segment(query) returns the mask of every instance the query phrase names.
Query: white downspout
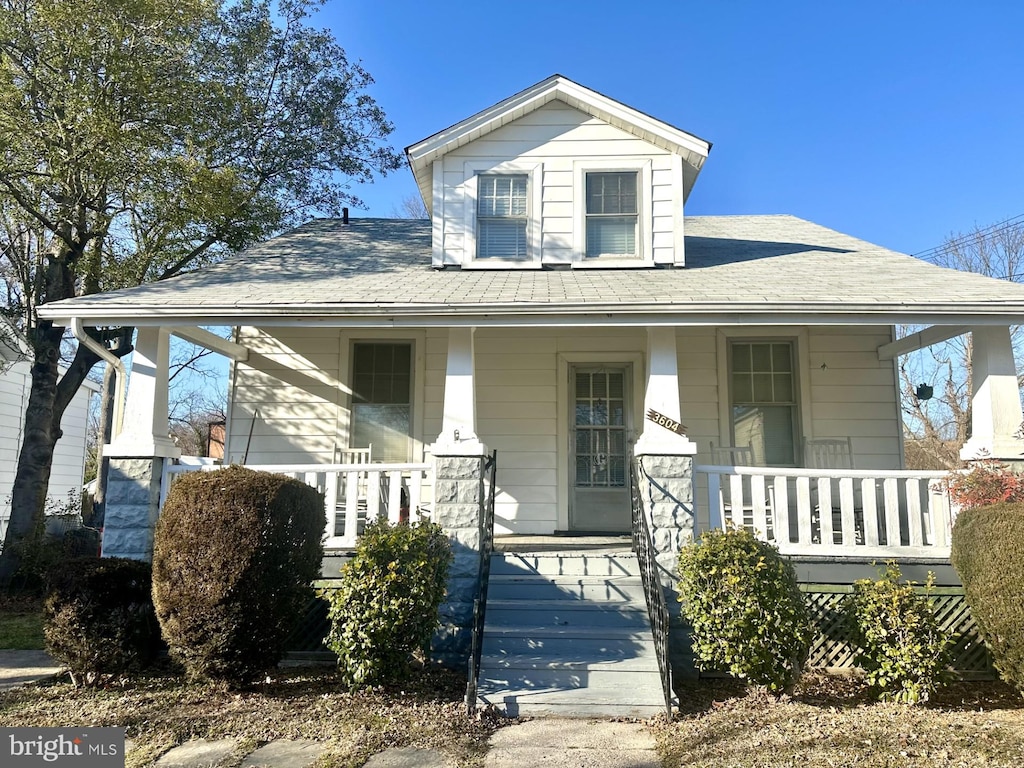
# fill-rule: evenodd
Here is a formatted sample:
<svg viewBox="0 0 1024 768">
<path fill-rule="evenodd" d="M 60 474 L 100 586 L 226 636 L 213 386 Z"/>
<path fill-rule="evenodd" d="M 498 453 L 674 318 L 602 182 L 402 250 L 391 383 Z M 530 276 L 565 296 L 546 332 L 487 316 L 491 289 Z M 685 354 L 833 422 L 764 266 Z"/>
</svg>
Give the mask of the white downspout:
<svg viewBox="0 0 1024 768">
<path fill-rule="evenodd" d="M 85 333 L 81 318 L 73 316 L 71 326 L 74 337 L 80 342 L 114 368 L 115 378 L 114 412 L 111 437 L 111 441 L 121 432 L 122 428 L 125 393 L 126 371 L 122 360 L 108 350 L 101 344 Z"/>
</svg>

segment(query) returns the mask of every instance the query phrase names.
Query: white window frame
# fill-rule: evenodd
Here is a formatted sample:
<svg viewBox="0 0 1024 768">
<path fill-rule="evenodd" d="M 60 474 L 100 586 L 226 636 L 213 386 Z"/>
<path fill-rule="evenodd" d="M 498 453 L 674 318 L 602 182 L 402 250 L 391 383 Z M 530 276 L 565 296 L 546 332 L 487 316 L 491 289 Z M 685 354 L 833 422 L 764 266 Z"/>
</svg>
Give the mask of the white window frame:
<svg viewBox="0 0 1024 768">
<path fill-rule="evenodd" d="M 573 253 L 572 268 L 608 268 L 613 267 L 634 268 L 654 265 L 652 223 L 652 159 L 585 159 L 573 161 L 574 202 Z M 637 253 L 636 257 L 623 257 L 615 255 L 588 257 L 586 253 L 587 212 L 586 207 L 586 175 L 591 172 L 615 172 L 624 173 L 635 172 L 637 176 Z"/>
<path fill-rule="evenodd" d="M 352 377 L 354 370 L 354 347 L 356 343 L 403 343 L 412 345 L 412 386 L 410 452 L 412 462 L 419 461 L 423 457 L 426 445 L 423 438 L 424 390 L 425 359 L 424 354 L 426 335 L 422 332 L 409 332 L 396 335 L 390 331 L 364 330 L 353 334 L 342 333 L 339 340 L 339 370 L 346 372 L 346 381 L 339 386 L 337 403 L 338 415 L 336 430 L 336 445 L 344 447 L 366 447 L 352 445 L 353 409 Z"/>
<path fill-rule="evenodd" d="M 809 353 L 809 333 L 807 328 L 765 327 L 761 328 L 745 327 L 717 328 L 716 338 L 719 391 L 719 440 L 722 445 L 732 445 L 732 391 L 730 357 L 731 342 L 780 342 L 791 343 L 793 347 L 794 383 L 795 387 L 797 424 L 794 426 L 798 467 L 802 461 L 799 453 L 804 439 L 811 432 L 812 420 L 810 372 L 806 363 Z"/>
<path fill-rule="evenodd" d="M 534 162 L 510 161 L 475 161 L 464 163 L 464 185 L 465 231 L 463 268 L 490 269 L 536 269 L 541 267 L 541 234 L 542 164 Z M 527 220 L 526 225 L 527 259 L 477 258 L 478 177 L 482 175 L 527 175 Z"/>
</svg>

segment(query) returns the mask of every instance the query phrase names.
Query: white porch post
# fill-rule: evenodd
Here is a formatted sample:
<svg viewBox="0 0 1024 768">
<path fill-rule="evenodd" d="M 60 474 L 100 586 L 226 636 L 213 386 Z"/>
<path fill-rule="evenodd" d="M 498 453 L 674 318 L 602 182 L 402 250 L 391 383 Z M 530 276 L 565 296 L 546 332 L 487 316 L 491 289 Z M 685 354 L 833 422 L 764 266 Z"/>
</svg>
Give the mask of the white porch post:
<svg viewBox="0 0 1024 768">
<path fill-rule="evenodd" d="M 647 377 L 644 398 L 644 427 L 635 447 L 635 454 L 648 454 L 695 455 L 698 447 L 684 434 L 679 434 L 652 420 L 649 414 L 653 411 L 679 424 L 681 411 L 680 407 L 675 328 L 648 327 Z"/>
<path fill-rule="evenodd" d="M 434 455 L 464 455 L 481 456 L 488 452 L 477 436 L 474 355 L 474 328 L 449 328 L 447 363 L 444 393 L 442 429 L 431 450 Z"/>
<path fill-rule="evenodd" d="M 967 460 L 988 458 L 1020 461 L 1024 452 L 1024 441 L 1013 436 L 1023 421 L 1017 376 L 1009 328 L 996 326 L 985 326 L 972 328 L 972 434 L 960 451 L 961 458 Z"/>
<path fill-rule="evenodd" d="M 102 544 L 102 555 L 148 560 L 152 557 L 153 534 L 159 511 L 160 487 L 165 459 L 180 457 L 180 451 L 170 438 L 168 426 L 168 396 L 169 332 L 162 328 L 138 328 L 133 355 L 123 429 L 104 449 L 104 455 L 110 459 Z"/>
<path fill-rule="evenodd" d="M 132 360 L 129 388 L 127 394 L 123 429 L 104 450 L 105 457 L 179 457 L 180 451 L 170 438 L 168 423 L 169 333 L 164 328 L 143 327 L 138 329 Z"/>
<path fill-rule="evenodd" d="M 435 659 L 453 667 L 463 666 L 470 653 L 474 602 L 479 594 L 479 573 L 480 552 L 483 545 L 481 523 L 482 519 L 481 494 L 487 449 L 477 436 L 474 355 L 474 328 L 449 328 L 442 426 L 438 439 L 430 448 L 434 464 L 434 522 L 441 526 L 452 542 L 453 560 L 449 572 L 446 598 L 440 609 L 441 624 L 432 641 L 432 654 Z"/>
</svg>

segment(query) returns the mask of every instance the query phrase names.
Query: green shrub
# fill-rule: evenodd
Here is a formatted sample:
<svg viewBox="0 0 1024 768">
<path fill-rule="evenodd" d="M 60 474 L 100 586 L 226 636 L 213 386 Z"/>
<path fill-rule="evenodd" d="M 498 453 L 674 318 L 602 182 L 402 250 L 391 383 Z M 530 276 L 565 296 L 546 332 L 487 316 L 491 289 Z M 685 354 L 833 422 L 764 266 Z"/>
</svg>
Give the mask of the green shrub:
<svg viewBox="0 0 1024 768">
<path fill-rule="evenodd" d="M 312 582 L 318 577 L 322 555 L 323 495 L 304 483 L 284 476 L 234 466 L 216 471 L 187 473 L 176 480 L 170 491 L 155 532 L 153 571 L 153 596 L 161 628 L 173 658 L 181 662 L 190 677 L 221 680 L 244 686 L 278 663 L 284 654 L 284 642 L 312 592 Z"/>
<path fill-rule="evenodd" d="M 329 595 L 331 628 L 326 643 L 339 657 L 339 666 L 346 681 L 352 687 L 378 684 L 401 677 L 408 669 L 413 652 L 427 649 L 433 632 L 439 624 L 438 609 L 446 593 L 448 571 L 452 558 L 450 543 L 438 525 L 427 522 L 390 526 L 385 519 L 369 524 L 360 539 L 354 558 L 343 567 L 340 586 Z"/>
<path fill-rule="evenodd" d="M 798 679 L 809 650 L 810 626 L 804 599 L 798 588 L 792 565 L 780 556 L 776 548 L 755 538 L 751 532 L 740 529 L 706 531 L 700 540 L 682 548 L 679 560 L 679 589 L 683 615 L 692 627 L 692 645 L 698 668 L 704 670 L 725 671 L 775 692 L 789 690 Z"/>
<path fill-rule="evenodd" d="M 963 583 L 966 601 L 992 656 L 994 665 L 1004 680 L 1024 693 L 1024 559 L 1024 503 L 1004 503 L 995 505 L 966 509 L 959 514 L 953 527 L 951 560 Z"/>
<path fill-rule="evenodd" d="M 161 648 L 159 628 L 151 599 L 151 569 L 148 563 L 129 559 L 92 557 L 69 560 L 51 573 L 48 592 L 44 604 L 44 627 L 45 647 L 53 657 L 67 666 L 76 684 L 96 685 L 111 677 L 131 674 L 147 667 L 155 658 Z"/>
<path fill-rule="evenodd" d="M 951 638 L 941 631 L 930 600 L 931 574 L 924 595 L 919 594 L 910 582 L 901 582 L 901 571 L 896 563 L 890 562 L 879 580 L 862 579 L 855 582 L 853 594 L 847 599 L 845 608 L 854 641 L 859 648 L 855 661 L 865 672 L 869 684 L 879 691 L 879 698 L 910 703 L 927 701 L 931 694 L 947 681 L 949 660 L 948 653 Z"/>
</svg>

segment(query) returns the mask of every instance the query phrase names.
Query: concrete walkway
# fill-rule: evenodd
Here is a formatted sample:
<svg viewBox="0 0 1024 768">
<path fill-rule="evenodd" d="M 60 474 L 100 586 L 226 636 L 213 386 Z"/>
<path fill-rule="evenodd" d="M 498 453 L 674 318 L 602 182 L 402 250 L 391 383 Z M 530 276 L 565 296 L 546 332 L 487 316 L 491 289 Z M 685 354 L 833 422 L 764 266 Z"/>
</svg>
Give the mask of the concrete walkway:
<svg viewBox="0 0 1024 768">
<path fill-rule="evenodd" d="M 0 650 L 0 691 L 23 684 L 40 680 L 57 674 L 63 668 L 44 651 L 40 650 Z"/>
<path fill-rule="evenodd" d="M 659 768 L 661 764 L 656 752 L 654 736 L 641 725 L 633 723 L 578 719 L 540 718 L 500 728 L 493 736 L 484 762 L 485 768 L 516 768 L 542 764 L 549 768 Z M 246 755 L 241 762 L 241 768 L 310 768 L 326 749 L 326 745 L 311 741 L 280 739 L 271 742 Z M 235 739 L 194 740 L 169 750 L 154 763 L 155 768 L 216 768 L 222 761 L 237 760 Z M 44 651 L 0 650 L 0 690 L 53 676 L 62 670 Z M 373 756 L 364 764 L 365 768 L 450 768 L 453 764 L 441 751 L 408 747 L 387 749 Z"/>
<path fill-rule="evenodd" d="M 511 725 L 497 731 L 491 739 L 491 747 L 484 761 L 485 768 L 520 768 L 531 765 L 542 765 L 553 768 L 660 768 L 654 737 L 639 724 L 592 720 L 544 718 Z M 322 744 L 281 739 L 270 743 L 243 758 L 242 768 L 310 768 L 325 750 Z M 214 741 L 196 740 L 171 749 L 156 761 L 155 768 L 214 768 L 232 755 L 238 743 L 232 738 Z M 406 747 L 388 749 L 373 756 L 364 764 L 364 768 L 448 768 L 453 764 L 438 750 Z"/>
</svg>

